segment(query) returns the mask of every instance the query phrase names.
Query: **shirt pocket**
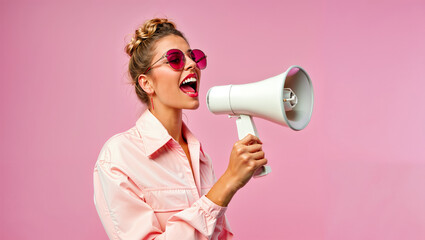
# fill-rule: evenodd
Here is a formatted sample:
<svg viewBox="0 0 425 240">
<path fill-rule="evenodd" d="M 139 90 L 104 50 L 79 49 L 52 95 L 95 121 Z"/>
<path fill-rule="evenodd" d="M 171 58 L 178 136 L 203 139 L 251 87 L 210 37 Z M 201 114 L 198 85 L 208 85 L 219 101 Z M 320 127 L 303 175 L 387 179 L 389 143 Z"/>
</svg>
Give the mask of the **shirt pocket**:
<svg viewBox="0 0 425 240">
<path fill-rule="evenodd" d="M 149 190 L 145 192 L 145 198 L 146 202 L 150 205 L 153 210 L 158 213 L 165 212 L 179 211 L 190 207 L 190 202 L 188 196 L 189 191 L 186 189 L 156 189 L 154 190 Z"/>
</svg>

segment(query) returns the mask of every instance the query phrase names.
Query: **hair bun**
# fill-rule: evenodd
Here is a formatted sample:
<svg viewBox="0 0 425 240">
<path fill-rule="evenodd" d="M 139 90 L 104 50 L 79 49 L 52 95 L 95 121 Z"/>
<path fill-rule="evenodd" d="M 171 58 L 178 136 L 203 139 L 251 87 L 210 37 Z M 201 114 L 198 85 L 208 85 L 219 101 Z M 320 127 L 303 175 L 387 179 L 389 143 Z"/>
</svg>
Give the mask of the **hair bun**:
<svg viewBox="0 0 425 240">
<path fill-rule="evenodd" d="M 176 28 L 175 24 L 167 19 L 155 18 L 145 22 L 142 27 L 136 29 L 135 33 L 130 42 L 126 47 L 126 53 L 131 57 L 136 48 L 144 41 L 147 39 L 151 38 L 155 33 L 159 31 L 166 30 L 176 29 Z"/>
</svg>

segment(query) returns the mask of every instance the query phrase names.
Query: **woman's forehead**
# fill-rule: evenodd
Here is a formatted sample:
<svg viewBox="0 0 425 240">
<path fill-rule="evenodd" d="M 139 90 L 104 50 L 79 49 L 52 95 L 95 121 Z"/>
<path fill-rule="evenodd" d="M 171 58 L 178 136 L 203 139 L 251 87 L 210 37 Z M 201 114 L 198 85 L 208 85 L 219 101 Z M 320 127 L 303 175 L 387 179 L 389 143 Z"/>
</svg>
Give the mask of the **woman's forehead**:
<svg viewBox="0 0 425 240">
<path fill-rule="evenodd" d="M 169 50 L 172 49 L 179 49 L 184 52 L 186 52 L 191 49 L 189 45 L 182 37 L 174 35 L 169 35 L 158 40 L 156 44 L 155 51 L 155 56 L 161 56 Z"/>
</svg>

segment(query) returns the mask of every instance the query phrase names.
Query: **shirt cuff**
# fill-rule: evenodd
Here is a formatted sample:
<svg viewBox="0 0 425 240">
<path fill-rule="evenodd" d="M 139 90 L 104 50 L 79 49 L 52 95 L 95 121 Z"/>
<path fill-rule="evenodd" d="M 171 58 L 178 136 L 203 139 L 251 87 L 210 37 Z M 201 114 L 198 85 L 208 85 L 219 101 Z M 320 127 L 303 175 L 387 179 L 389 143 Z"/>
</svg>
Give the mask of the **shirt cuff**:
<svg viewBox="0 0 425 240">
<path fill-rule="evenodd" d="M 197 201 L 202 209 L 209 215 L 215 218 L 219 218 L 222 216 L 223 216 L 227 209 L 227 207 L 223 207 L 216 204 L 209 199 L 204 195 Z"/>
</svg>

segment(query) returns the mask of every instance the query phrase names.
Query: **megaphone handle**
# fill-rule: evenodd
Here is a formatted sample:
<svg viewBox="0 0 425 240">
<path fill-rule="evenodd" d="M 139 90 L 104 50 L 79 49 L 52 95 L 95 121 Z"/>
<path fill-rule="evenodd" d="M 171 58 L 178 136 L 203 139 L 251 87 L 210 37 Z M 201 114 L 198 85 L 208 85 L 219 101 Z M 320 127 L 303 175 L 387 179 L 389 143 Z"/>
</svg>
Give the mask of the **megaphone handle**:
<svg viewBox="0 0 425 240">
<path fill-rule="evenodd" d="M 239 141 L 247 135 L 250 134 L 254 135 L 258 137 L 258 135 L 256 127 L 251 116 L 247 115 L 238 115 L 240 116 L 235 116 L 237 117 L 236 122 L 238 133 Z M 256 178 L 264 176 L 271 172 L 271 167 L 266 165 L 260 168 L 254 173 L 253 177 Z"/>
</svg>

